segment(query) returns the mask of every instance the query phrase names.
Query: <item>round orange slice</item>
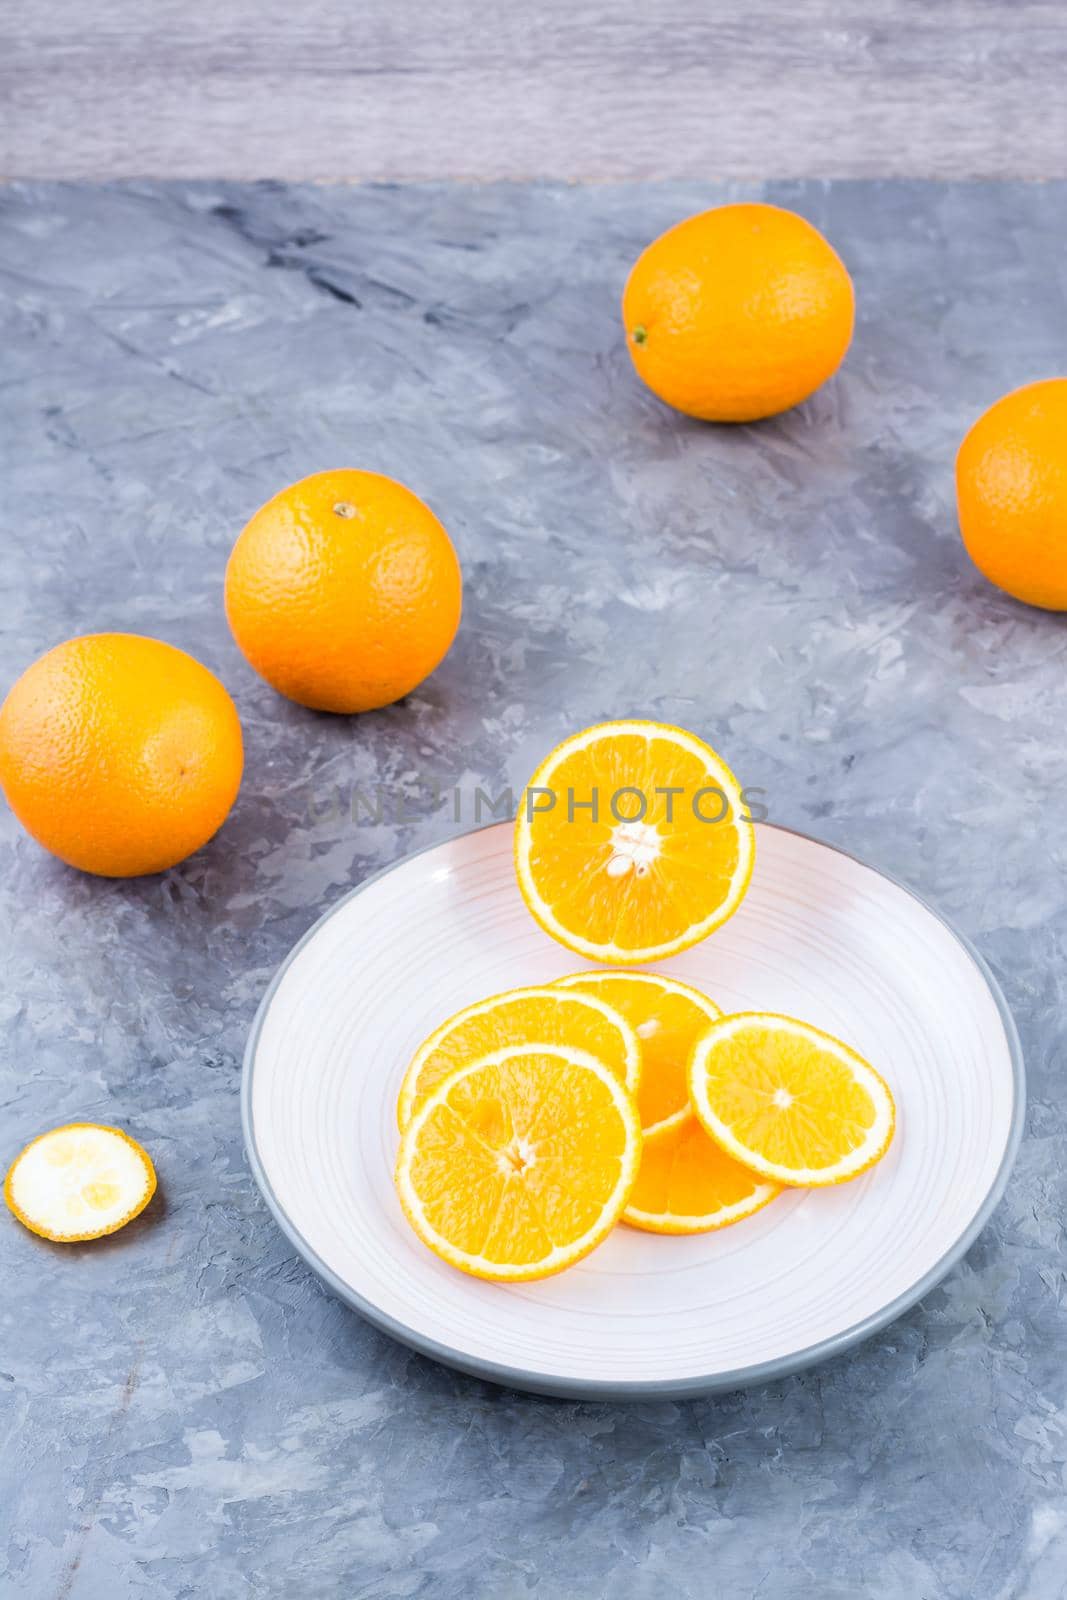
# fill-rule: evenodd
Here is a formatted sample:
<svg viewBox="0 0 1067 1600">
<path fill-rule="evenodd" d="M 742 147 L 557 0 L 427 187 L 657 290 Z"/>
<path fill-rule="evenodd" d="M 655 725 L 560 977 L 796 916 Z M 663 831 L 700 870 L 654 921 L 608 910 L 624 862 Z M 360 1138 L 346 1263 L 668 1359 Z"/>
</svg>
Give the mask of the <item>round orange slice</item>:
<svg viewBox="0 0 1067 1600">
<path fill-rule="evenodd" d="M 665 724 L 636 720 L 599 724 L 569 738 L 553 750 L 533 775 L 521 799 L 515 826 L 515 863 L 520 891 L 532 915 L 553 938 L 590 959 L 627 964 L 664 958 L 697 943 L 722 924 L 739 906 L 749 883 L 754 862 L 754 832 L 735 776 L 712 748 L 692 734 Z"/>
<path fill-rule="evenodd" d="M 730 1156 L 707 1135 L 696 1117 L 690 1112 L 680 1122 L 651 1137 L 645 1136 L 639 1175 L 622 1218 L 630 1226 L 654 1233 L 685 1234 L 709 1232 L 726 1227 L 763 1209 L 780 1191 L 776 1185 L 761 1180 L 757 1175 Z"/>
<path fill-rule="evenodd" d="M 418 1105 L 442 1080 L 463 1065 L 507 1045 L 529 1044 L 564 1045 L 588 1051 L 614 1072 L 631 1096 L 638 1090 L 642 1051 L 632 1025 L 610 1004 L 607 995 L 564 994 L 554 985 L 510 990 L 470 1005 L 443 1022 L 419 1047 L 407 1068 L 398 1097 L 397 1118 L 402 1132 Z"/>
<path fill-rule="evenodd" d="M 808 1187 L 832 1185 L 854 1178 L 879 1160 L 889 1146 L 895 1127 L 894 1100 L 884 1080 L 861 1056 L 833 1036 L 792 1017 L 754 1011 L 722 1017 L 696 1042 L 689 1066 L 689 1088 L 692 1105 L 706 1132 L 730 1155 L 772 1183 Z"/>
<path fill-rule="evenodd" d="M 141 1145 L 118 1128 L 86 1123 L 73 1123 L 43 1133 L 23 1149 L 9 1168 L 4 1185 L 5 1200 L 13 1214 L 35 1234 L 59 1243 L 93 1239 L 119 1230 L 145 1209 L 156 1188 L 156 1176 L 151 1159 Z"/>
<path fill-rule="evenodd" d="M 567 1047 L 507 1046 L 466 1065 L 441 1082 L 415 1112 L 402 1137 L 395 1174 L 401 1206 L 419 1238 L 441 1259 L 474 1276 L 501 1282 L 514 1282 L 552 1276 L 583 1258 L 603 1240 L 620 1217 L 634 1183 L 640 1161 L 641 1133 L 635 1104 L 615 1074 L 587 1052 Z"/>
<path fill-rule="evenodd" d="M 692 1047 L 710 1024 L 721 1016 L 721 1009 L 705 995 L 690 986 L 656 974 L 641 972 L 599 972 L 592 969 L 557 980 L 555 987 L 576 991 L 605 1001 L 632 1026 L 640 1046 L 641 1068 L 636 1098 L 646 1139 L 667 1128 L 680 1126 L 690 1114 L 687 1069 Z"/>
</svg>

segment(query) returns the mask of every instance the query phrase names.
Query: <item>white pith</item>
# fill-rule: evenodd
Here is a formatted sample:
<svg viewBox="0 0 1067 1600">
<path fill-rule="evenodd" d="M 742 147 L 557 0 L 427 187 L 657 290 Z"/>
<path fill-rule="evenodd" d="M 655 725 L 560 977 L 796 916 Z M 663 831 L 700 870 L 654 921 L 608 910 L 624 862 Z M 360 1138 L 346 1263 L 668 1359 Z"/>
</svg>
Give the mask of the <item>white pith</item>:
<svg viewBox="0 0 1067 1600">
<path fill-rule="evenodd" d="M 536 1164 L 536 1150 L 531 1142 L 521 1137 L 516 1137 L 507 1148 L 501 1150 L 498 1157 L 498 1165 L 503 1175 L 509 1178 L 520 1176 Z"/>
<path fill-rule="evenodd" d="M 60 1129 L 33 1142 L 14 1165 L 9 1179 L 11 1196 L 16 1206 L 33 1225 L 55 1235 L 104 1233 L 129 1216 L 144 1199 L 151 1180 L 137 1151 L 120 1135 L 108 1129 L 84 1125 Z M 95 1203 L 87 1194 L 93 1184 L 114 1189 L 114 1198 L 103 1204 Z"/>
<path fill-rule="evenodd" d="M 638 877 L 645 876 L 651 865 L 660 855 L 662 846 L 659 832 L 655 825 L 637 821 L 629 821 L 617 824 L 612 833 L 612 854 L 605 869 L 609 877 L 621 877 L 633 870 Z"/>
</svg>

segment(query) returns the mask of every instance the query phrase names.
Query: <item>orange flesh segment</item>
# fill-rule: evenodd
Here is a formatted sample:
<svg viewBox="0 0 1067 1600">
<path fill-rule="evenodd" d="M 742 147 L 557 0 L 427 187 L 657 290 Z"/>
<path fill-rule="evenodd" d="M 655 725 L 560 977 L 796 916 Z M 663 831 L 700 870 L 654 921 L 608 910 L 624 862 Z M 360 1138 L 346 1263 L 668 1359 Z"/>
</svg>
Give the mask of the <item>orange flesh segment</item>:
<svg viewBox="0 0 1067 1600">
<path fill-rule="evenodd" d="M 791 1038 L 772 1040 L 747 1038 L 724 1048 L 715 1065 L 715 1098 L 718 1113 L 744 1143 L 764 1153 L 769 1160 L 803 1168 L 828 1166 L 864 1143 L 874 1120 L 874 1109 L 868 1096 L 835 1059 L 814 1051 L 807 1041 Z M 782 1089 L 793 1096 L 795 1104 L 788 1116 L 775 1104 L 775 1093 Z"/>
<path fill-rule="evenodd" d="M 640 1173 L 623 1218 L 637 1226 L 654 1226 L 656 1231 L 707 1231 L 743 1219 L 768 1203 L 778 1191 L 724 1152 L 705 1132 L 692 1113 L 680 1124 L 644 1141 Z"/>
<path fill-rule="evenodd" d="M 680 986 L 666 987 L 651 974 L 600 974 L 593 972 L 561 980 L 561 985 L 597 996 L 623 1015 L 637 1033 L 642 1060 L 637 1102 L 643 1130 L 646 1134 L 665 1121 L 689 1110 L 687 1074 L 688 1060 L 697 1038 L 706 1030 L 710 1022 L 721 1014 L 715 1003 Z"/>
</svg>

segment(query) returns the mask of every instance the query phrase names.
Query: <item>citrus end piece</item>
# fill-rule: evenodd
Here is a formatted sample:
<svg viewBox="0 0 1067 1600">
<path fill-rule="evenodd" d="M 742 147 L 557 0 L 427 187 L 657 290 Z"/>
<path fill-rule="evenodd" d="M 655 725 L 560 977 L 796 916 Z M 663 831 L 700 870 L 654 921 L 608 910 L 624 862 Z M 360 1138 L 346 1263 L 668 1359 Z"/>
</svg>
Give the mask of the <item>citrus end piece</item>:
<svg viewBox="0 0 1067 1600">
<path fill-rule="evenodd" d="M 24 1148 L 9 1168 L 4 1185 L 5 1200 L 13 1214 L 33 1233 L 56 1242 L 76 1242 L 97 1238 L 117 1231 L 144 1210 L 156 1189 L 156 1174 L 151 1160 L 144 1148 L 120 1129 L 88 1123 L 74 1123 L 45 1132 Z"/>
</svg>

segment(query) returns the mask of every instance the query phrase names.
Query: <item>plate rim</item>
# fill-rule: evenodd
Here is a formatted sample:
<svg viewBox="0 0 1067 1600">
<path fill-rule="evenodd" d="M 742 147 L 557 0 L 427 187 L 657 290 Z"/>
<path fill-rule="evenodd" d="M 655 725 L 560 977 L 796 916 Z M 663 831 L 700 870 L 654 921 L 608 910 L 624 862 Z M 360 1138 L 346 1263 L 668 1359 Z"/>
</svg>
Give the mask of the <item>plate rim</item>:
<svg viewBox="0 0 1067 1600">
<path fill-rule="evenodd" d="M 240 1112 L 245 1151 L 255 1182 L 279 1228 L 302 1259 L 335 1296 L 379 1330 L 417 1352 L 465 1374 L 509 1388 L 555 1398 L 611 1401 L 697 1398 L 778 1380 L 844 1353 L 894 1322 L 935 1288 L 971 1248 L 1003 1196 L 1021 1144 L 1026 1106 L 1025 1065 L 1017 1027 L 997 978 L 976 946 L 932 903 L 892 873 L 831 842 L 778 823 L 759 821 L 754 826 L 787 834 L 829 850 L 877 874 L 912 898 L 941 924 L 967 954 L 991 994 L 1004 1028 L 1012 1069 L 1012 1115 L 1002 1159 L 986 1194 L 967 1228 L 921 1279 L 885 1306 L 850 1327 L 791 1354 L 703 1377 L 622 1380 L 559 1377 L 475 1357 L 411 1328 L 374 1305 L 341 1279 L 291 1221 L 274 1191 L 258 1151 L 252 1109 L 252 1087 L 257 1046 L 273 998 L 294 961 L 319 930 L 349 902 L 380 879 L 426 853 L 474 835 L 513 827 L 501 820 L 433 841 L 376 870 L 342 895 L 318 917 L 289 950 L 274 973 L 258 1005 L 244 1049 L 240 1093 Z"/>
</svg>

